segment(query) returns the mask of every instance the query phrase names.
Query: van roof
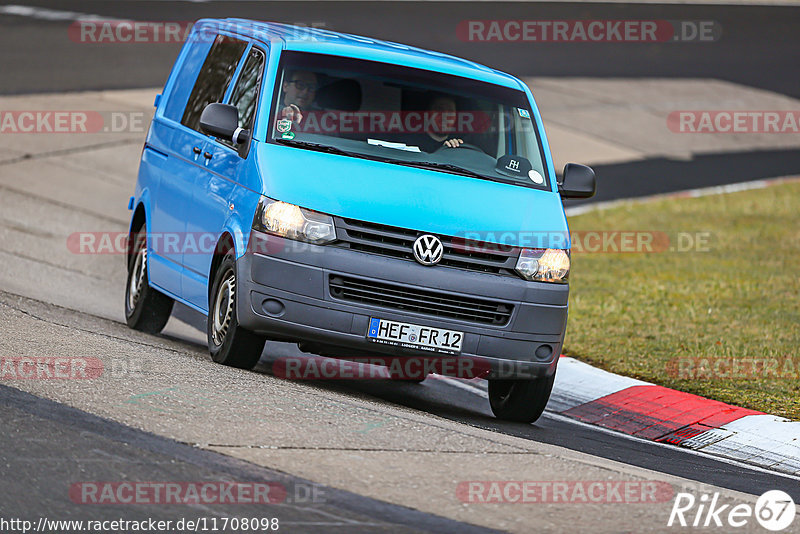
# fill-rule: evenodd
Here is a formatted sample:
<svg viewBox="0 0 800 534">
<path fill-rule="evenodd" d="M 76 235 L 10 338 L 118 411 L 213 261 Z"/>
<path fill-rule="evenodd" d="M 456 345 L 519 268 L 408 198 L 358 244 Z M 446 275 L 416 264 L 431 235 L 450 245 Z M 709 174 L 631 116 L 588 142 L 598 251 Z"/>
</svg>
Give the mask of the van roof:
<svg viewBox="0 0 800 534">
<path fill-rule="evenodd" d="M 323 53 L 410 66 L 427 70 L 437 71 L 484 81 L 521 90 L 524 86 L 518 78 L 475 62 L 454 56 L 398 43 L 372 38 L 337 32 L 321 28 L 301 27 L 281 23 L 257 21 L 236 18 L 224 19 L 201 19 L 194 25 L 199 31 L 204 25 L 220 30 L 227 30 L 267 42 L 280 44 L 281 48 L 288 50 Z"/>
</svg>

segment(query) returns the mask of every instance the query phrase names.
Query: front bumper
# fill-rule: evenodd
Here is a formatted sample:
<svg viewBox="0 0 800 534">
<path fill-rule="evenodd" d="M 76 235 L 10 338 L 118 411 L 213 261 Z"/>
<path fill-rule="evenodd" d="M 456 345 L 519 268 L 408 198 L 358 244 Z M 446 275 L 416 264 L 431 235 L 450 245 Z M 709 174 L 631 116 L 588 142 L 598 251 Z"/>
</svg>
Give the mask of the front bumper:
<svg viewBox="0 0 800 534">
<path fill-rule="evenodd" d="M 425 267 L 414 262 L 351 250 L 334 246 L 317 246 L 253 232 L 247 252 L 237 260 L 237 312 L 239 322 L 243 327 L 276 340 L 297 342 L 308 351 L 341 358 L 356 359 L 371 355 L 429 358 L 443 357 L 427 351 L 384 345 L 369 341 L 365 335 L 371 317 L 464 332 L 460 358 L 472 357 L 492 369 L 487 378 L 529 378 L 553 375 L 562 347 L 567 318 L 568 284 L 529 282 L 511 277 L 444 267 Z M 436 291 L 444 296 L 484 298 L 514 306 L 510 318 L 505 324 L 485 324 L 374 305 L 337 298 L 329 287 L 331 278 L 342 276 L 369 282 L 388 283 L 423 291 Z"/>
</svg>

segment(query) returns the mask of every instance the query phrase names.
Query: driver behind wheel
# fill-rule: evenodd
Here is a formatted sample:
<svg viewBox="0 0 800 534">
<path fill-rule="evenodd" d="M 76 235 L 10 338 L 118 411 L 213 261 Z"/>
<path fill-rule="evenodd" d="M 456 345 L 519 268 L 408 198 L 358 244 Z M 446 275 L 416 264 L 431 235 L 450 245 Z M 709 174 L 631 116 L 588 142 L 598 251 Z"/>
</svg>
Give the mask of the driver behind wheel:
<svg viewBox="0 0 800 534">
<path fill-rule="evenodd" d="M 318 86 L 318 78 L 315 72 L 297 70 L 289 73 L 282 87 L 282 96 L 280 118 L 292 121 L 298 125 L 302 123 L 304 116 L 312 106 Z"/>
<path fill-rule="evenodd" d="M 453 97 L 442 94 L 434 94 L 428 101 L 425 113 L 434 114 L 435 120 L 429 122 L 434 123 L 433 128 L 428 128 L 423 132 L 409 134 L 405 139 L 405 143 L 410 146 L 418 146 L 422 151 L 430 153 L 445 147 L 450 148 L 457 148 L 464 143 L 463 139 L 450 136 L 456 130 L 457 106 Z M 428 124 L 429 120 L 424 122 Z"/>
</svg>

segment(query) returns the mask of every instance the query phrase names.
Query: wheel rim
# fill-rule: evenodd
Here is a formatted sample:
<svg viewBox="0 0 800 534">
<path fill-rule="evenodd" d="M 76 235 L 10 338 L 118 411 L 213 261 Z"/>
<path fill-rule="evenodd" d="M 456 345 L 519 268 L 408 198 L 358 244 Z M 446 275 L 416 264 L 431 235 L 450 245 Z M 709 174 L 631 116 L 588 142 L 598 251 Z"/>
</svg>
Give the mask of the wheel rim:
<svg viewBox="0 0 800 534">
<path fill-rule="evenodd" d="M 141 245 L 137 251 L 129 282 L 128 293 L 128 306 L 130 310 L 134 309 L 139 301 L 145 281 L 147 262 L 147 257 L 146 242 L 142 241 Z"/>
<path fill-rule="evenodd" d="M 223 280 L 220 284 L 216 295 L 213 312 L 213 320 L 212 337 L 214 342 L 218 345 L 222 345 L 233 317 L 234 306 L 235 278 L 233 271 L 228 271 L 225 275 Z"/>
</svg>

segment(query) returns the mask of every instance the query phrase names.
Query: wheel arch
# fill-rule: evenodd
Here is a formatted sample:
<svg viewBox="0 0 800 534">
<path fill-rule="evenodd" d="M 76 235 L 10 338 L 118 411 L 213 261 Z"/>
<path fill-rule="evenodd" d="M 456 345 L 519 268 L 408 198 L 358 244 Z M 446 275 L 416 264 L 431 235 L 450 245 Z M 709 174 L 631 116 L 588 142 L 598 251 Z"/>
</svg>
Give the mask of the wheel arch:
<svg viewBox="0 0 800 534">
<path fill-rule="evenodd" d="M 135 241 L 134 236 L 145 224 L 149 228 L 148 216 L 144 201 L 140 201 L 136 206 L 129 227 L 127 238 L 127 250 L 126 254 L 128 269 L 132 268 L 130 258 Z"/>
<path fill-rule="evenodd" d="M 209 311 L 211 304 L 211 293 L 213 289 L 213 282 L 215 274 L 224 257 L 229 251 L 233 250 L 236 257 L 236 245 L 234 237 L 230 232 L 226 230 L 220 236 L 215 246 L 208 277 L 207 291 L 208 295 Z"/>
</svg>

